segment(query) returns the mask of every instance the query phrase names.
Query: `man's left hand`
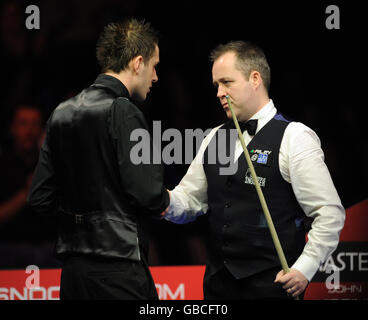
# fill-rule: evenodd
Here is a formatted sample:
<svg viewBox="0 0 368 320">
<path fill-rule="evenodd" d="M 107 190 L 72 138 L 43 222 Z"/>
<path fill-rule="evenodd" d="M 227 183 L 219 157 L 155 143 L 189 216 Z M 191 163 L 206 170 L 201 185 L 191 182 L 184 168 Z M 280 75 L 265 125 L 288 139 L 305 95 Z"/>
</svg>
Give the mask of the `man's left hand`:
<svg viewBox="0 0 368 320">
<path fill-rule="evenodd" d="M 275 282 L 279 282 L 279 283 L 283 284 L 283 288 L 287 291 L 288 295 L 291 295 L 292 297 L 296 297 L 302 293 L 306 288 L 309 282 L 305 276 L 299 271 L 297 269 L 291 268 L 289 272 L 286 275 L 282 269 L 277 275 L 275 279 Z"/>
</svg>

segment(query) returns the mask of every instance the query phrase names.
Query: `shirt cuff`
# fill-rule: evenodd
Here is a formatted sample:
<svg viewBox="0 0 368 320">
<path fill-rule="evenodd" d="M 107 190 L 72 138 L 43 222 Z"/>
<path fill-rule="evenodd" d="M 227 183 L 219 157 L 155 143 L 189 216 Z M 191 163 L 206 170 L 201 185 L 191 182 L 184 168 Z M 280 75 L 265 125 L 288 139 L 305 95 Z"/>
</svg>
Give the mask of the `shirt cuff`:
<svg viewBox="0 0 368 320">
<path fill-rule="evenodd" d="M 297 269 L 299 271 L 307 278 L 309 282 L 310 282 L 313 277 L 318 270 L 320 264 L 313 259 L 308 256 L 302 254 L 293 265 L 291 268 Z"/>
<path fill-rule="evenodd" d="M 164 217 L 165 220 L 178 224 L 183 224 L 191 222 L 195 220 L 199 216 L 204 214 L 204 212 L 202 211 L 195 212 L 187 210 L 184 207 L 181 203 L 179 199 L 175 196 L 175 192 L 171 192 L 170 195 L 170 204 L 167 212 Z"/>
</svg>

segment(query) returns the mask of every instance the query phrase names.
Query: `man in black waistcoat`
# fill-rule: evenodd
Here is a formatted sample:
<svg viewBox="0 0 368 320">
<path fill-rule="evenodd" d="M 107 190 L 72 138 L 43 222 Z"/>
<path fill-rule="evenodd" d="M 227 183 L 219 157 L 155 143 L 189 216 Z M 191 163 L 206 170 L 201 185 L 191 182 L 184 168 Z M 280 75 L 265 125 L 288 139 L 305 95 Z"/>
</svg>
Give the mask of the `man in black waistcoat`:
<svg viewBox="0 0 368 320">
<path fill-rule="evenodd" d="M 145 227 L 148 218 L 160 218 L 169 205 L 169 195 L 163 184 L 163 167 L 159 165 L 133 164 L 129 153 L 134 144 L 129 137 L 135 129 L 149 129 L 143 114 L 134 104 L 132 100 L 143 101 L 154 82 L 158 80 L 155 68 L 159 61 L 158 37 L 150 24 L 133 18 L 121 23 L 110 23 L 102 33 L 97 46 L 97 59 L 103 71 L 92 85 L 74 97 L 60 104 L 53 112 L 47 123 L 47 132 L 33 179 L 28 201 L 37 212 L 50 215 L 54 214 L 59 223 L 56 254 L 63 259 L 60 294 L 60 299 L 157 299 L 157 292 L 148 267 L 147 256 L 148 245 Z"/>
<path fill-rule="evenodd" d="M 318 137 L 313 130 L 298 122 L 290 122 L 278 113 L 268 94 L 270 83 L 270 68 L 262 50 L 253 44 L 240 41 L 218 46 L 211 54 L 213 83 L 217 89 L 217 96 L 229 120 L 224 124 L 212 130 L 203 141 L 194 161 L 177 187 L 171 191 L 170 207 L 164 218 L 175 223 L 186 223 L 207 212 L 210 235 L 209 258 L 204 279 L 204 299 L 290 299 L 298 296 L 302 298 L 308 284 L 320 266 L 337 247 L 340 232 L 344 224 L 345 212 L 326 166 Z M 226 99 L 227 94 L 231 101 L 260 184 L 290 269 L 288 274 L 283 273 L 251 175 L 233 124 L 231 112 Z M 233 155 L 231 162 L 224 163 L 223 152 Z M 305 238 L 311 220 L 307 244 Z"/>
</svg>

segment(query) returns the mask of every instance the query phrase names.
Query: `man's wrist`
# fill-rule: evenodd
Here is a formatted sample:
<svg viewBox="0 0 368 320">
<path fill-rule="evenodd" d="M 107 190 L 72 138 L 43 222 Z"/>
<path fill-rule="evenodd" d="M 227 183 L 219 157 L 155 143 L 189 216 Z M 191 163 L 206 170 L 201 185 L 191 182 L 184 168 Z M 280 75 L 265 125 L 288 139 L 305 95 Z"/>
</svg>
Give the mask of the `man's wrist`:
<svg viewBox="0 0 368 320">
<path fill-rule="evenodd" d="M 318 270 L 320 264 L 313 259 L 307 256 L 302 254 L 293 265 L 291 268 L 297 269 L 299 271 L 306 277 L 309 282 L 310 282 L 315 274 Z"/>
</svg>

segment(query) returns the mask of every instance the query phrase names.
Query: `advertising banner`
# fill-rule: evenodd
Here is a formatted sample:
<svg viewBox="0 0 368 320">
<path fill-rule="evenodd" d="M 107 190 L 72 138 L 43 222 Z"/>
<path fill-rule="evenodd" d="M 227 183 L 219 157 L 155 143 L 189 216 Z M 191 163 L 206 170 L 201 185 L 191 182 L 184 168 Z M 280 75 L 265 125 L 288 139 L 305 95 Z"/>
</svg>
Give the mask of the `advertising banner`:
<svg viewBox="0 0 368 320">
<path fill-rule="evenodd" d="M 346 299 L 368 299 L 368 199 L 353 206 L 347 210 L 345 225 L 340 236 L 340 242 L 336 250 L 319 270 L 308 287 L 305 296 L 305 300 Z M 0 300 L 52 300 L 59 299 L 59 292 L 61 269 L 39 269 L 34 265 L 30 265 L 24 270 L 0 270 Z M 150 268 L 160 300 L 203 300 L 202 286 L 205 266 L 160 266 Z"/>
</svg>

